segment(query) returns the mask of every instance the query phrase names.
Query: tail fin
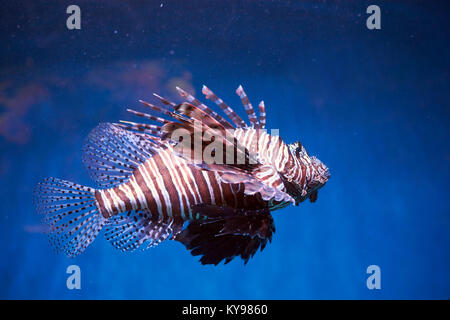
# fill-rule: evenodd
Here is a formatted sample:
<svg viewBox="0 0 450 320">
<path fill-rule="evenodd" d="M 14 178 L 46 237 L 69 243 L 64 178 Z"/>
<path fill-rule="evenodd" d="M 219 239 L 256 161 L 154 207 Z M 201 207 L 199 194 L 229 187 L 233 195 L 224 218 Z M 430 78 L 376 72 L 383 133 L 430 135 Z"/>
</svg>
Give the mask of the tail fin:
<svg viewBox="0 0 450 320">
<path fill-rule="evenodd" d="M 106 223 L 107 220 L 100 214 L 95 197 L 95 189 L 87 187 L 71 182 L 55 178 L 47 178 L 36 186 L 34 194 L 34 200 L 37 212 L 45 215 L 43 222 L 47 224 L 49 228 L 49 238 L 50 242 L 55 248 L 57 252 L 65 252 L 69 257 L 73 257 L 83 252 L 86 248 L 95 238 Z"/>
</svg>

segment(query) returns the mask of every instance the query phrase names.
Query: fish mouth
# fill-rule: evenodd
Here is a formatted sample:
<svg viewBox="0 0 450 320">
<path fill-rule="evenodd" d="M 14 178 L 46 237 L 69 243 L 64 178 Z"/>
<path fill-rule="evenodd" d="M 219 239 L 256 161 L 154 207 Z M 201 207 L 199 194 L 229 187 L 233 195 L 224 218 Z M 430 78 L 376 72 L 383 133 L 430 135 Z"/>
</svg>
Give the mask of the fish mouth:
<svg viewBox="0 0 450 320">
<path fill-rule="evenodd" d="M 317 182 L 322 185 L 323 185 L 327 182 L 331 175 L 328 167 L 315 157 L 311 157 L 313 164 L 314 168 L 316 169 L 316 173 L 314 176 L 313 180 Z"/>
<path fill-rule="evenodd" d="M 327 182 L 331 175 L 328 168 L 325 165 L 325 169 L 321 172 L 319 172 L 319 176 L 318 179 L 320 182 L 320 183 L 324 185 Z"/>
</svg>

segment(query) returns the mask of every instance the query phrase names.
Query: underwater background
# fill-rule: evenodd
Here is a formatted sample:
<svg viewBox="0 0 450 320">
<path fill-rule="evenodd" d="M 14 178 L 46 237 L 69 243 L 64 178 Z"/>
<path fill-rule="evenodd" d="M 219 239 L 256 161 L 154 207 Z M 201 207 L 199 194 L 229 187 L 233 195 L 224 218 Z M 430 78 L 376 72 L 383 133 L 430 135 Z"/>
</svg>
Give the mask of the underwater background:
<svg viewBox="0 0 450 320">
<path fill-rule="evenodd" d="M 443 1 L 76 1 L 7 1 L 1 3 L 0 95 L 0 299 L 450 299 L 450 241 L 449 172 L 450 157 L 449 28 L 450 6 Z M 123 253 L 116 250 L 101 236 L 81 255 L 73 259 L 53 253 L 33 206 L 33 188 L 43 177 L 54 176 L 94 187 L 81 162 L 83 140 L 98 123 L 137 119 L 125 108 L 139 105 L 138 98 L 154 102 L 153 91 L 179 102 L 174 86 L 180 86 L 205 101 L 200 86 L 206 85 L 244 116 L 243 107 L 234 91 L 241 83 L 255 106 L 265 100 L 268 128 L 277 128 L 285 142 L 301 141 L 311 155 L 318 156 L 331 170 L 331 179 L 320 192 L 317 203 L 305 202 L 273 213 L 276 229 L 272 243 L 245 265 L 239 258 L 224 266 L 203 266 L 179 242 L 169 241 L 145 252 Z M 68 30 L 66 8 L 73 3 L 81 7 L 81 30 Z M 366 28 L 367 6 L 377 4 L 381 10 L 381 31 Z M 81 290 L 68 290 L 66 268 L 73 264 L 81 267 Z M 378 265 L 381 270 L 381 290 L 369 290 L 366 285 L 368 265 Z"/>
</svg>

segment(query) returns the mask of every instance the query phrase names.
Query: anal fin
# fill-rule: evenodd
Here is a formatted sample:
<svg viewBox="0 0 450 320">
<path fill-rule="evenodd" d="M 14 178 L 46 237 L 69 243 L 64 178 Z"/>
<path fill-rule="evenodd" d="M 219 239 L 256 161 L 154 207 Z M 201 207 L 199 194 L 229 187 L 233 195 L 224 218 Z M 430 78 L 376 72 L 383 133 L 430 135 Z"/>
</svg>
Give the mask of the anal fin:
<svg viewBox="0 0 450 320">
<path fill-rule="evenodd" d="M 174 219 L 168 219 L 160 220 L 153 218 L 148 211 L 141 210 L 139 211 L 129 211 L 111 218 L 105 228 L 105 238 L 117 249 L 124 251 L 133 251 L 139 248 L 144 250 L 157 245 L 171 236 L 174 236 L 180 232 L 183 226 L 183 221 L 179 221 Z"/>
</svg>

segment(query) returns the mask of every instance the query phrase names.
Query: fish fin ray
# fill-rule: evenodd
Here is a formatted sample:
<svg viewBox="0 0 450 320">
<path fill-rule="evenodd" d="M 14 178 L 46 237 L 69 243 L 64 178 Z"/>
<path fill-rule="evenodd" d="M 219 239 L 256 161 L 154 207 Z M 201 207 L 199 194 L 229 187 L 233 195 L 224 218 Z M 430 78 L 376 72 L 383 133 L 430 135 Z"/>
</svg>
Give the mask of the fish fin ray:
<svg viewBox="0 0 450 320">
<path fill-rule="evenodd" d="M 137 211 L 129 211 L 113 217 L 109 221 L 105 228 L 105 238 L 117 249 L 123 251 L 134 251 L 138 249 L 144 250 L 158 245 L 158 244 L 181 231 L 183 223 L 179 220 L 173 219 L 157 219 L 147 210 L 139 210 Z"/>
<path fill-rule="evenodd" d="M 259 113 L 260 127 L 263 129 L 265 129 L 266 125 L 266 114 L 264 101 L 261 101 L 259 104 Z"/>
<path fill-rule="evenodd" d="M 234 135 L 234 132 L 230 132 L 215 119 L 197 107 L 189 103 L 183 103 L 175 107 L 178 112 L 189 118 L 189 121 L 171 122 L 163 125 L 161 129 L 162 133 L 160 138 L 164 141 L 170 141 L 175 144 L 175 152 L 182 157 L 189 161 L 204 165 L 211 160 L 216 163 L 223 164 L 227 163 L 227 166 L 233 166 L 247 170 L 251 170 L 259 165 L 258 159 L 256 154 L 250 152 L 247 148 L 240 144 Z M 212 149 L 216 150 L 216 147 L 222 149 L 218 153 L 213 155 Z M 211 156 L 211 159 L 205 159 L 205 155 Z M 181 136 L 183 141 L 177 140 Z M 233 158 L 229 159 L 230 154 Z"/>
<path fill-rule="evenodd" d="M 34 202 L 38 213 L 45 215 L 43 222 L 48 226 L 49 241 L 58 253 L 63 251 L 70 257 L 76 256 L 85 250 L 89 244 L 93 241 L 106 223 L 106 219 L 100 214 L 95 196 L 95 189 L 87 187 L 67 181 L 55 178 L 47 178 L 38 184 L 34 191 Z"/>
<path fill-rule="evenodd" d="M 85 142 L 83 150 L 83 162 L 88 172 L 92 178 L 101 187 L 109 188 L 125 182 L 138 166 L 143 163 L 159 151 L 159 146 L 141 134 L 131 132 L 110 123 L 102 123 L 91 131 Z"/>
<path fill-rule="evenodd" d="M 216 265 L 224 260 L 225 264 L 229 263 L 233 258 L 239 256 L 243 259 L 245 264 L 257 251 L 259 247 L 262 251 L 266 245 L 267 241 L 271 241 L 275 229 L 272 217 L 268 209 L 249 211 L 210 205 L 198 205 L 193 208 L 194 212 L 207 218 L 191 221 L 187 227 L 177 235 L 175 239 L 185 245 L 187 250 L 191 251 L 191 254 L 195 256 L 200 255 L 202 264 L 212 264 Z"/>
<path fill-rule="evenodd" d="M 195 106 L 200 109 L 223 125 L 224 127 L 228 129 L 232 129 L 233 127 L 227 120 L 204 104 L 190 94 L 178 87 L 176 87 L 177 90 L 181 97 L 185 98 L 189 103 Z"/>
<path fill-rule="evenodd" d="M 204 85 L 203 84 L 202 92 L 206 97 L 208 99 L 212 101 L 221 108 L 224 112 L 232 121 L 235 124 L 236 128 L 243 128 L 247 127 L 247 124 L 242 119 L 234 110 L 215 94 L 209 88 Z"/>
<path fill-rule="evenodd" d="M 127 111 L 133 114 L 159 123 L 164 124 L 170 121 L 167 121 L 169 120 L 150 114 L 141 112 L 131 109 L 127 109 Z"/>
<path fill-rule="evenodd" d="M 129 121 L 125 121 L 121 120 L 120 121 L 119 123 L 114 123 L 114 126 L 115 125 L 129 131 L 136 132 L 138 132 L 142 134 L 159 137 L 160 135 L 160 131 L 161 127 L 156 125 L 149 124 L 143 123 L 137 123 Z"/>
<path fill-rule="evenodd" d="M 236 90 L 237 95 L 239 96 L 246 112 L 248 116 L 250 122 L 254 128 L 260 128 L 260 124 L 259 123 L 258 118 L 253 107 L 248 98 L 242 86 L 240 85 Z"/>
</svg>

